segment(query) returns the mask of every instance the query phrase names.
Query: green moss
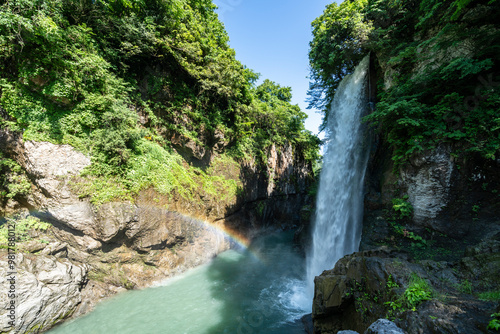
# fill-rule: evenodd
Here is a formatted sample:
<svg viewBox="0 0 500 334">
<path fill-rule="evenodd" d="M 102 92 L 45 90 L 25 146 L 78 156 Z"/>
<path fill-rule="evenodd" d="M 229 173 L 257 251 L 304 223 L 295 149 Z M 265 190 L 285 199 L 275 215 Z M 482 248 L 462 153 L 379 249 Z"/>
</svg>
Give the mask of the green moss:
<svg viewBox="0 0 500 334">
<path fill-rule="evenodd" d="M 500 290 L 492 290 L 494 291 L 489 291 L 478 294 L 478 298 L 485 301 L 500 301 Z"/>
<path fill-rule="evenodd" d="M 89 274 L 87 275 L 88 279 L 97 281 L 101 282 L 105 282 L 105 277 L 109 276 L 108 275 L 108 274 L 102 271 L 93 269 L 87 273 Z"/>
</svg>

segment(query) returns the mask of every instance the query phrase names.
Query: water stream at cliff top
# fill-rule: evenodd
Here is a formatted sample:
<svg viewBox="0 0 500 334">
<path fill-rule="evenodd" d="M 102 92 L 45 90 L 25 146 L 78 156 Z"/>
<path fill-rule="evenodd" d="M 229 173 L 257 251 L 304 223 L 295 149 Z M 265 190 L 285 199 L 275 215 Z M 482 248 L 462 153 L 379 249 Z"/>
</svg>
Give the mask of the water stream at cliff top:
<svg viewBox="0 0 500 334">
<path fill-rule="evenodd" d="M 257 239 L 246 249 L 225 251 L 210 263 L 192 270 L 180 276 L 165 281 L 163 286 L 139 290 L 125 292 L 98 305 L 94 311 L 85 316 L 57 327 L 48 333 L 53 334 L 109 334 L 113 333 L 176 334 L 218 334 L 222 333 L 239 334 L 246 333 L 287 334 L 304 333 L 302 323 L 296 320 L 303 313 L 300 307 L 289 303 L 293 287 L 302 280 L 305 271 L 304 260 L 292 247 L 293 233 L 279 233 Z"/>
</svg>

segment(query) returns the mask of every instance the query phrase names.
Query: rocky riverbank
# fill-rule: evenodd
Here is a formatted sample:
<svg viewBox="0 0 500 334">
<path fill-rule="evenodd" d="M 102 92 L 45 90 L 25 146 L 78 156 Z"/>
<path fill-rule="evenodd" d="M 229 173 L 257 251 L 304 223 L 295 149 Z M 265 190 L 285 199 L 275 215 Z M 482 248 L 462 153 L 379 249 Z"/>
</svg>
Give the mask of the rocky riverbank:
<svg viewBox="0 0 500 334">
<path fill-rule="evenodd" d="M 219 167 L 219 175 L 227 179 L 232 178 L 241 185 L 242 193 L 238 197 L 213 199 L 208 196 L 189 202 L 179 196 L 166 196 L 153 189 L 144 189 L 129 200 L 110 201 L 98 205 L 78 194 L 78 184 L 86 181 L 79 175 L 91 162 L 89 158 L 67 145 L 25 141 L 5 130 L 0 136 L 2 151 L 19 164 L 30 185 L 30 190 L 26 195 L 13 198 L 1 208 L 8 223 L 16 226 L 17 288 L 16 330 L 23 332 L 42 332 L 68 318 L 86 313 L 99 301 L 125 289 L 143 288 L 206 262 L 238 241 L 247 240 L 260 230 L 268 228 L 289 228 L 300 223 L 300 208 L 308 201 L 307 189 L 310 171 L 307 166 L 298 164 L 290 147 L 270 149 L 267 171 L 249 162 L 239 165 L 230 163 L 230 168 Z M 6 317 L 8 298 L 2 298 L 1 325 L 0 332 L 12 331 Z M 2 279 L 6 276 L 7 249 L 1 249 Z M 2 293 L 8 291 L 9 282 L 3 279 L 0 283 Z"/>
</svg>

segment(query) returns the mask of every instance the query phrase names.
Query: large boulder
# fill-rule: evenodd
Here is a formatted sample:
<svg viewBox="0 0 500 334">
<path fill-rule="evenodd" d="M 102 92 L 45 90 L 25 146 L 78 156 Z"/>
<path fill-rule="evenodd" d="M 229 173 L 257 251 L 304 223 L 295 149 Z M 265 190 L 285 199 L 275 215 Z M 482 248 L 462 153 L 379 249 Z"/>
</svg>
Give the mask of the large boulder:
<svg viewBox="0 0 500 334">
<path fill-rule="evenodd" d="M 405 334 L 404 331 L 400 328 L 393 322 L 387 319 L 379 319 L 371 325 L 370 326 L 364 333 L 365 334 Z"/>
<path fill-rule="evenodd" d="M 80 292 L 85 282 L 88 269 L 86 265 L 72 263 L 66 259 L 58 259 L 52 256 L 39 256 L 16 254 L 17 262 L 15 274 L 10 273 L 6 252 L 1 252 L 0 257 L 0 291 L 5 295 L 1 298 L 0 319 L 0 332 L 31 333 L 38 333 L 46 330 L 70 316 L 77 308 L 82 301 Z M 7 317 L 12 314 L 7 308 L 10 304 L 11 300 L 15 301 L 14 319 Z M 6 295 L 10 289 L 16 297 L 12 299 Z M 9 324 L 10 320 L 14 320 L 14 328 Z"/>
<path fill-rule="evenodd" d="M 467 333 L 474 334 L 484 333 L 491 314 L 495 312 L 496 303 L 474 299 L 464 288 L 464 282 L 470 283 L 473 289 L 485 289 L 485 284 L 488 291 L 497 291 L 499 287 L 498 278 L 498 270 L 499 252 L 498 245 L 495 239 L 485 241 L 481 244 L 467 251 L 467 256 L 460 263 L 439 262 L 425 260 L 414 263 L 407 255 L 384 248 L 350 254 L 339 260 L 334 269 L 325 271 L 315 279 L 315 291 L 312 316 L 316 334 L 335 334 L 341 330 L 355 330 L 362 334 L 371 324 L 381 318 L 393 317 L 397 318 L 396 325 L 410 333 L 426 334 L 437 333 Z M 415 274 L 430 285 L 431 299 L 418 304 L 415 310 L 405 304 L 404 294 Z M 459 264 L 463 271 L 456 270 Z M 370 334 L 380 332 L 367 331 Z"/>
<path fill-rule="evenodd" d="M 412 157 L 409 164 L 402 168 L 401 173 L 401 178 L 402 184 L 406 187 L 409 200 L 413 207 L 413 219 L 416 224 L 422 225 L 427 224 L 437 218 L 439 213 L 448 205 L 452 183 L 452 174 L 454 171 L 455 165 L 450 155 L 450 147 L 442 145 L 435 150 L 422 154 L 417 154 Z"/>
<path fill-rule="evenodd" d="M 379 319 L 370 326 L 363 334 L 405 334 L 405 332 L 401 329 L 393 322 L 387 319 Z M 359 334 L 358 332 L 351 330 L 341 330 L 336 334 Z"/>
<path fill-rule="evenodd" d="M 373 322 L 386 315 L 387 309 L 383 301 L 390 301 L 394 292 L 387 288 L 387 281 L 392 280 L 400 286 L 405 285 L 411 272 L 417 272 L 425 276 L 424 270 L 418 266 L 407 261 L 404 255 L 385 248 L 376 250 L 361 252 L 348 255 L 338 261 L 334 269 L 325 271 L 319 276 L 315 278 L 315 291 L 312 316 L 316 333 L 336 333 L 340 330 L 348 329 L 364 332 Z"/>
</svg>

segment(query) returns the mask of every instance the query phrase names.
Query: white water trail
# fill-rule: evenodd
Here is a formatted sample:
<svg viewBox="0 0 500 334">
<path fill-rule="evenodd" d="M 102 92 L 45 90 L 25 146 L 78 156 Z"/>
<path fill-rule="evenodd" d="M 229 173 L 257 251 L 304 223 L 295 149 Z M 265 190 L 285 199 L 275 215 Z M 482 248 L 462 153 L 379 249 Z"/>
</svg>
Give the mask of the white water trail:
<svg viewBox="0 0 500 334">
<path fill-rule="evenodd" d="M 357 67 L 354 73 L 344 78 L 337 89 L 327 123 L 328 128 L 327 141 L 316 204 L 316 213 L 312 236 L 312 245 L 307 257 L 307 274 L 304 294 L 298 297 L 306 310 L 310 308 L 314 293 L 314 277 L 320 275 L 324 270 L 332 269 L 337 261 L 345 255 L 357 251 L 360 243 L 363 211 L 363 186 L 369 151 L 363 124 L 361 120 L 368 108 L 368 101 L 366 92 L 369 66 L 369 56 L 366 56 Z"/>
</svg>

